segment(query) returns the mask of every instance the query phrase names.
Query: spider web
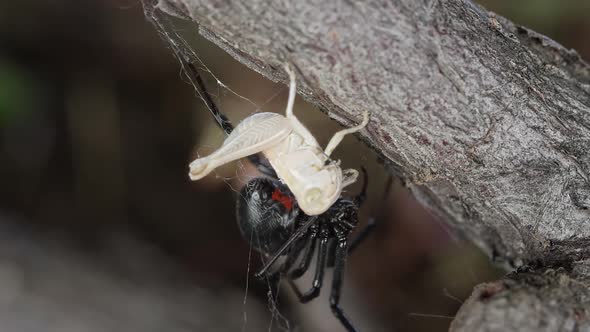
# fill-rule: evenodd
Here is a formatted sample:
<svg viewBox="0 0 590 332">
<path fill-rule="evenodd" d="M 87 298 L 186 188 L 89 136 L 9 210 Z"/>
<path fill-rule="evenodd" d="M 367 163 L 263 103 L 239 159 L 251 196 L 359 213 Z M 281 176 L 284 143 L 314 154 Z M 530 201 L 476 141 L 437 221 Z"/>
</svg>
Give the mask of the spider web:
<svg viewBox="0 0 590 332">
<path fill-rule="evenodd" d="M 156 30 L 160 36 L 167 44 L 179 61 L 181 68 L 180 74 L 183 80 L 192 85 L 198 97 L 202 100 L 209 111 L 220 126 L 232 123 L 227 119 L 218 117 L 215 113 L 223 113 L 225 116 L 225 112 L 216 112 L 217 105 L 222 105 L 222 97 L 236 97 L 247 104 L 247 115 L 259 112 L 262 108 L 287 89 L 281 86 L 275 89 L 271 92 L 270 96 L 266 97 L 263 103 L 258 104 L 251 99 L 240 94 L 227 84 L 223 83 L 219 77 L 210 69 L 182 35 L 183 31 L 174 24 L 172 17 L 168 17 L 158 8 L 157 1 L 149 0 L 143 0 L 145 16 L 152 22 Z M 234 191 L 238 192 L 229 182 L 235 180 L 240 181 L 242 185 L 246 184 L 252 177 L 245 176 L 247 173 L 243 163 L 238 162 L 238 167 L 235 176 L 227 177 L 221 176 L 216 172 L 217 177 L 223 179 L 230 187 Z M 210 88 L 203 90 L 204 84 L 201 78 L 205 75 L 215 82 L 216 94 L 210 93 Z M 218 100 L 215 103 L 213 97 Z M 197 157 L 200 155 L 197 151 Z"/>
<path fill-rule="evenodd" d="M 188 83 L 192 85 L 197 95 L 204 103 L 209 111 L 220 124 L 228 120 L 216 118 L 214 108 L 216 104 L 222 104 L 213 102 L 212 97 L 220 100 L 222 96 L 228 93 L 244 101 L 252 107 L 251 114 L 260 111 L 263 107 L 277 97 L 285 88 L 276 89 L 261 105 L 240 94 L 223 82 L 213 73 L 181 34 L 181 30 L 176 27 L 170 18 L 164 15 L 157 7 L 157 1 L 147 0 L 142 0 L 145 16 L 153 25 L 157 32 L 173 52 L 181 66 L 181 77 Z M 281 286 L 279 281 L 274 293 L 272 281 L 266 278 L 267 294 L 267 303 L 271 316 L 268 327 L 268 332 L 272 331 L 276 320 L 278 329 L 285 331 L 291 331 L 289 320 L 280 312 L 277 305 Z M 220 176 L 215 170 L 216 177 L 222 179 L 230 189 L 240 195 L 241 191 L 233 186 L 236 181 L 242 186 L 256 175 L 247 175 L 248 171 L 243 162 L 238 161 L 235 176 L 229 177 Z M 243 302 L 244 307 L 243 316 L 242 331 L 246 331 L 248 320 L 246 308 L 248 298 L 250 269 L 254 241 L 250 238 L 249 245 L 247 272 Z M 197 82 L 188 72 L 193 68 L 186 68 L 190 66 L 212 78 L 216 84 L 217 93 L 213 94 L 204 90 L 202 82 Z M 260 253 L 262 262 L 267 258 Z M 201 74 L 197 73 L 199 80 Z"/>
</svg>

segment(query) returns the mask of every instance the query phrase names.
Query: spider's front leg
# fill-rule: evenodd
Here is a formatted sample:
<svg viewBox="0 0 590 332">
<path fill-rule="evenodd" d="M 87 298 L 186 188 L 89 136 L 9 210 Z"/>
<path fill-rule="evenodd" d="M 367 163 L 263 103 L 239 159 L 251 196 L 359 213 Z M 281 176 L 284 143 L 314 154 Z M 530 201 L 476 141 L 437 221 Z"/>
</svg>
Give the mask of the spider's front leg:
<svg viewBox="0 0 590 332">
<path fill-rule="evenodd" d="M 317 216 L 314 216 L 305 221 L 305 223 L 295 231 L 295 232 L 282 246 L 264 265 L 254 276 L 259 279 L 267 275 L 267 273 L 271 267 L 277 260 L 280 257 L 289 251 L 296 242 L 306 234 L 309 228 L 317 222 Z"/>
<path fill-rule="evenodd" d="M 314 255 L 316 247 L 317 241 L 317 231 L 312 229 L 312 233 L 310 237 L 310 243 L 306 247 L 304 254 L 303 253 L 303 258 L 298 267 L 287 273 L 287 277 L 291 280 L 295 280 L 299 278 L 308 270 Z"/>
<path fill-rule="evenodd" d="M 294 283 L 293 278 L 288 278 L 288 281 L 294 291 L 300 302 L 306 303 L 319 296 L 323 281 L 326 264 L 326 259 L 328 252 L 328 245 L 329 237 L 327 231 L 323 230 L 320 230 L 320 239 L 319 250 L 317 258 L 315 274 L 311 289 L 309 289 L 306 293 L 302 293 Z"/>
<path fill-rule="evenodd" d="M 333 279 L 330 297 L 330 306 L 335 316 L 347 330 L 349 332 L 358 332 L 356 328 L 352 324 L 342 309 L 339 304 L 343 280 L 344 278 L 345 266 L 346 258 L 348 254 L 348 244 L 345 236 L 339 236 L 335 254 L 335 263 L 333 273 Z"/>
<path fill-rule="evenodd" d="M 301 251 L 302 247 L 307 247 L 306 252 L 311 247 L 315 247 L 315 237 L 313 233 L 310 236 L 302 238 L 300 243 L 294 244 L 287 254 L 285 260 L 277 270 L 271 273 L 267 273 L 266 277 L 269 282 L 271 287 L 270 291 L 274 294 L 278 292 L 279 283 L 281 278 L 289 273 L 295 263 L 301 255 Z M 306 258 L 306 254 L 304 254 L 304 261 Z"/>
</svg>

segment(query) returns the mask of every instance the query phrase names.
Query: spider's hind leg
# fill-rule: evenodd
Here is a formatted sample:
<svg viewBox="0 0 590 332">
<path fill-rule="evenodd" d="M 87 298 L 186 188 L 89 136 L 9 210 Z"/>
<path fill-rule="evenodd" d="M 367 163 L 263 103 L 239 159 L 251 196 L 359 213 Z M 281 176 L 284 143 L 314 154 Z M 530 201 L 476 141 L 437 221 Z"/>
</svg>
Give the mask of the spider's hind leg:
<svg viewBox="0 0 590 332">
<path fill-rule="evenodd" d="M 277 270 L 271 273 L 267 274 L 266 277 L 269 283 L 271 293 L 276 294 L 278 293 L 279 284 L 281 277 L 289 273 L 295 263 L 301 255 L 301 250 L 303 246 L 308 247 L 312 244 L 314 240 L 311 237 L 307 238 L 301 239 L 299 243 L 295 244 L 289 251 L 285 260 Z"/>
<path fill-rule="evenodd" d="M 302 257 L 303 257 L 298 267 L 294 269 L 287 273 L 287 277 L 291 280 L 295 280 L 299 278 L 308 270 L 314 255 L 316 247 L 317 241 L 317 236 L 316 232 L 312 228 L 312 233 L 310 236 L 308 245 L 306 247 Z"/>
<path fill-rule="evenodd" d="M 327 268 L 332 268 L 334 267 L 336 254 L 337 242 L 334 238 L 329 241 L 328 247 L 326 263 Z"/>
</svg>

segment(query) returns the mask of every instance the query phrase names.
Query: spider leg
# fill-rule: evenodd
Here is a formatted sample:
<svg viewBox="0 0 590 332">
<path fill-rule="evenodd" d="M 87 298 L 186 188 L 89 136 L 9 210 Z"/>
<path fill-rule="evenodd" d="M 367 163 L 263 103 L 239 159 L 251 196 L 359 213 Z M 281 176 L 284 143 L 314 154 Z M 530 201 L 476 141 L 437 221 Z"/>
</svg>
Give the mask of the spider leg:
<svg viewBox="0 0 590 332">
<path fill-rule="evenodd" d="M 354 199 L 355 204 L 359 207 L 363 204 L 366 199 L 366 195 L 368 183 L 368 174 L 366 168 L 363 166 L 361 169 L 363 176 L 363 184 L 361 190 Z"/>
<path fill-rule="evenodd" d="M 270 285 L 271 289 L 270 290 L 272 294 L 277 294 L 279 283 L 281 276 L 286 274 L 293 266 L 294 264 L 301 255 L 301 250 L 297 250 L 299 249 L 297 245 L 294 245 L 290 251 L 288 252 L 286 260 L 282 263 L 279 269 L 268 275 L 268 281 Z M 310 237 L 300 240 L 303 242 L 307 242 L 306 246 L 309 247 L 312 241 L 315 241 Z"/>
<path fill-rule="evenodd" d="M 293 266 L 297 260 L 301 255 L 301 250 L 297 250 L 301 247 L 295 245 L 291 248 L 295 250 L 290 250 L 285 261 L 283 262 L 277 272 L 282 275 L 286 274 Z M 309 237 L 307 238 L 302 238 L 301 241 L 305 243 L 305 242 L 309 243 L 313 240 Z M 307 243 L 306 246 L 310 246 Z"/>
<path fill-rule="evenodd" d="M 353 252 L 358 246 L 374 229 L 376 225 L 376 223 L 375 218 L 370 218 L 368 221 L 367 225 L 360 231 L 357 234 L 351 241 L 349 246 L 348 247 L 348 252 L 349 254 Z"/>
<path fill-rule="evenodd" d="M 303 255 L 303 258 L 298 267 L 287 274 L 289 279 L 294 280 L 299 278 L 308 270 L 312 260 L 315 250 L 317 242 L 317 233 L 312 233 L 310 237 L 310 242 L 308 246 L 307 246 Z"/>
<path fill-rule="evenodd" d="M 221 112 L 215 103 L 204 82 L 198 71 L 193 63 L 192 58 L 195 56 L 192 50 L 188 49 L 182 37 L 178 35 L 175 28 L 167 29 L 165 23 L 172 25 L 166 18 L 162 16 L 160 11 L 156 9 L 154 4 L 148 4 L 148 1 L 142 1 L 146 15 L 152 22 L 162 39 L 168 44 L 179 61 L 183 71 L 195 89 L 198 95 L 203 101 L 215 120 L 219 127 L 228 135 L 232 132 L 234 128 L 226 115 Z M 273 178 L 278 178 L 275 171 L 260 154 L 256 154 L 247 157 L 253 163 L 261 173 Z"/>
<path fill-rule="evenodd" d="M 177 53 L 177 56 L 180 60 L 185 73 L 197 91 L 198 94 L 204 102 L 210 112 L 221 129 L 228 135 L 232 132 L 234 128 L 226 115 L 222 113 L 214 102 L 194 64 L 185 56 Z M 278 178 L 275 171 L 262 155 L 258 153 L 247 157 L 252 164 L 264 175 L 274 178 Z"/>
<path fill-rule="evenodd" d="M 286 276 L 290 287 L 291 287 L 296 294 L 301 294 L 299 288 L 292 281 L 302 276 L 308 269 L 314 254 L 317 241 L 317 231 L 312 229 L 311 234 L 306 238 L 302 240 L 305 242 L 305 251 L 303 254 L 303 258 L 298 267 L 294 271 L 289 272 L 297 260 L 301 255 L 302 251 L 295 245 L 289 252 L 285 261 L 278 270 L 268 276 L 271 286 L 275 287 L 270 291 L 275 293 L 282 275 Z"/>
<path fill-rule="evenodd" d="M 351 240 L 348 249 L 349 254 L 354 251 L 363 240 L 375 229 L 376 225 L 376 219 L 372 216 L 368 221 L 367 225 Z M 364 177 L 364 182 L 363 187 L 361 191 L 354 199 L 358 207 L 364 202 L 366 195 L 366 191 L 368 180 L 367 172 L 364 167 L 362 169 Z M 382 199 L 385 202 L 390 193 L 393 182 L 392 176 L 390 175 L 387 180 L 385 188 Z"/>
<path fill-rule="evenodd" d="M 297 229 L 294 233 L 283 245 L 264 265 L 255 275 L 256 278 L 260 278 L 264 276 L 277 259 L 281 256 L 288 250 L 292 247 L 291 246 L 305 234 L 311 225 L 312 226 L 317 220 L 317 215 L 307 220 L 301 227 Z"/>
<path fill-rule="evenodd" d="M 357 332 L 356 328 L 352 324 L 342 309 L 339 304 L 344 275 L 345 263 L 348 250 L 345 236 L 339 240 L 336 250 L 335 267 L 334 265 L 332 288 L 330 296 L 330 306 L 334 315 L 338 319 L 348 332 Z"/>
<path fill-rule="evenodd" d="M 328 268 L 332 268 L 334 267 L 335 257 L 335 253 L 337 242 L 335 239 L 331 239 L 328 244 L 328 249 L 326 263 L 326 267 Z"/>
<path fill-rule="evenodd" d="M 295 285 L 293 280 L 289 278 L 288 281 L 293 289 L 300 302 L 306 303 L 319 296 L 323 281 L 324 274 L 325 268 L 325 262 L 327 254 L 327 245 L 330 238 L 326 235 L 321 235 L 320 241 L 319 250 L 317 258 L 315 275 L 313 281 L 312 286 L 306 293 L 301 293 L 297 286 Z"/>
</svg>

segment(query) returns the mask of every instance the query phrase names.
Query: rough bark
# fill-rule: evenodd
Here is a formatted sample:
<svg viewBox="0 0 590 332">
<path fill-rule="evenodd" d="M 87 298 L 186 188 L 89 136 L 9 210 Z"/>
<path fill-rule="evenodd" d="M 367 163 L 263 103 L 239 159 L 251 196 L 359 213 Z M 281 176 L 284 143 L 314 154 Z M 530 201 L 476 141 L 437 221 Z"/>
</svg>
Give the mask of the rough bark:
<svg viewBox="0 0 590 332">
<path fill-rule="evenodd" d="M 548 38 L 515 24 L 468 1 L 454 0 L 340 1 L 336 0 L 268 1 L 161 0 L 156 6 L 169 14 L 190 19 L 199 24 L 200 33 L 251 68 L 272 80 L 287 82 L 281 65 L 288 60 L 299 69 L 299 93 L 345 126 L 357 122 L 363 110 L 371 111 L 371 122 L 361 135 L 388 163 L 394 173 L 401 177 L 418 200 L 493 257 L 508 266 L 564 267 L 564 275 L 576 280 L 571 267 L 590 256 L 590 67 L 572 50 L 568 50 Z M 510 296 L 537 297 L 528 280 L 509 277 L 502 286 L 514 281 L 518 286 Z M 539 276 L 559 291 L 569 289 L 569 284 L 563 285 L 561 275 Z M 588 296 L 588 282 L 578 290 Z M 555 317 L 561 317 L 559 311 L 551 311 Z M 542 317 L 542 310 L 536 310 L 537 317 Z"/>
<path fill-rule="evenodd" d="M 560 268 L 556 270 L 552 269 L 514 273 L 502 280 L 477 286 L 472 295 L 461 308 L 451 326 L 450 331 L 455 332 L 484 331 L 495 332 L 516 331 L 560 332 L 590 331 L 590 302 L 588 269 L 590 262 L 576 264 L 572 272 Z"/>
</svg>

